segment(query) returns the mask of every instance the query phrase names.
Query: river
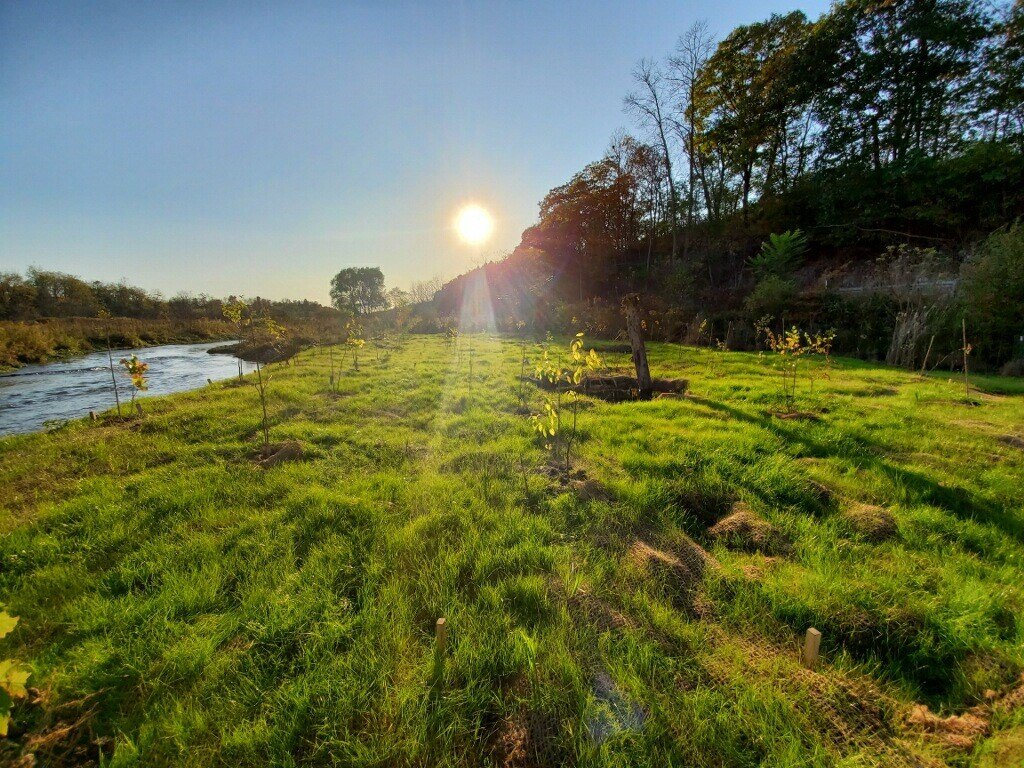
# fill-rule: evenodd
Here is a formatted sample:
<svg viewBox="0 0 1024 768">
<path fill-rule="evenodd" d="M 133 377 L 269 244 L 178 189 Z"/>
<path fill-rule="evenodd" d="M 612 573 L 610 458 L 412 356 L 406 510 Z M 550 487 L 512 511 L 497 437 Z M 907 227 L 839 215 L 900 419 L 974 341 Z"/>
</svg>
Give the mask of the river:
<svg viewBox="0 0 1024 768">
<path fill-rule="evenodd" d="M 44 429 L 49 421 L 53 423 L 87 416 L 90 411 L 102 412 L 115 406 L 107 354 L 103 351 L 64 361 L 28 366 L 0 376 L 0 435 L 31 432 Z M 118 360 L 133 353 L 150 366 L 147 375 L 150 389 L 137 395 L 143 397 L 191 390 L 207 385 L 207 378 L 215 381 L 238 375 L 238 359 L 228 354 L 209 354 L 207 350 L 229 342 L 220 341 L 213 343 L 168 345 L 112 351 L 122 407 L 131 397 L 131 382 Z M 252 363 L 242 363 L 246 372 L 254 370 Z"/>
</svg>

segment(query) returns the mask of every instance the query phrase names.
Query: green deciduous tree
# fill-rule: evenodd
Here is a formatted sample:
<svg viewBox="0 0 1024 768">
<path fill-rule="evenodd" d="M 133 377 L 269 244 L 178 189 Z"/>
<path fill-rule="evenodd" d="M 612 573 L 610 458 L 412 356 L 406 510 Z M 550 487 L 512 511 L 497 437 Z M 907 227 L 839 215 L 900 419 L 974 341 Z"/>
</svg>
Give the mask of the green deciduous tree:
<svg viewBox="0 0 1024 768">
<path fill-rule="evenodd" d="M 330 294 L 334 306 L 341 311 L 357 315 L 362 315 L 387 308 L 388 302 L 385 292 L 383 272 L 377 267 L 351 267 L 340 270 L 331 281 Z"/>
</svg>

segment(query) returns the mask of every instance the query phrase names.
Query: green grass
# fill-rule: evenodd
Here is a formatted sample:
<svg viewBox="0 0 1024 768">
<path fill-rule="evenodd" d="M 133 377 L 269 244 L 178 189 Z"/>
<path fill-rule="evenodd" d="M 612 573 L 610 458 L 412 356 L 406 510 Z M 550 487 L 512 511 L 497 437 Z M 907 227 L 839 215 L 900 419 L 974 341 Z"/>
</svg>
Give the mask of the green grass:
<svg viewBox="0 0 1024 768">
<path fill-rule="evenodd" d="M 654 374 L 689 377 L 692 397 L 620 404 L 586 401 L 576 464 L 607 491 L 589 499 L 539 470 L 550 461 L 517 403 L 518 347 L 477 336 L 472 385 L 466 360 L 437 337 L 412 337 L 383 363 L 364 353 L 361 371 L 346 370 L 337 395 L 327 391 L 327 354 L 304 353 L 296 366 L 271 366 L 272 440 L 301 440 L 306 458 L 263 471 L 247 458 L 259 441 L 256 393 L 232 382 L 146 402 L 147 417 L 134 424 L 79 422 L 57 432 L 0 440 L 0 600 L 22 621 L 0 651 L 30 662 L 43 700 L 15 708 L 14 740 L 0 749 L 0 762 L 26 746 L 46 765 L 339 766 L 500 765 L 518 745 L 526 757 L 509 765 L 757 766 L 911 765 L 920 755 L 963 766 L 1000 752 L 985 742 L 972 751 L 948 748 L 904 726 L 905 712 L 918 701 L 944 713 L 960 711 L 1013 684 L 1023 667 L 1024 450 L 998 438 L 1024 432 L 1024 389 L 1019 381 L 977 378 L 976 406 L 964 405 L 962 383 L 841 360 L 812 386 L 800 380 L 800 406 L 818 420 L 780 420 L 777 373 L 757 355 L 651 345 Z M 670 579 L 643 571 L 627 555 L 636 538 L 672 553 L 687 535 L 706 546 L 723 567 L 707 576 L 695 614 Z M 728 549 L 708 539 L 707 522 L 743 500 L 793 542 L 778 559 Z M 897 537 L 873 544 L 852 530 L 842 510 L 859 501 L 888 508 L 898 520 Z M 823 630 L 823 663 L 815 673 L 799 666 L 799 647 L 809 625 Z M 440 615 L 450 624 L 449 652 L 441 665 L 434 653 L 434 623 Z M 1020 726 L 1021 716 L 1010 713 L 992 721 L 999 734 Z M 608 353 L 607 362 L 624 368 L 629 356 Z M 540 393 L 528 386 L 530 407 L 539 408 Z"/>
</svg>

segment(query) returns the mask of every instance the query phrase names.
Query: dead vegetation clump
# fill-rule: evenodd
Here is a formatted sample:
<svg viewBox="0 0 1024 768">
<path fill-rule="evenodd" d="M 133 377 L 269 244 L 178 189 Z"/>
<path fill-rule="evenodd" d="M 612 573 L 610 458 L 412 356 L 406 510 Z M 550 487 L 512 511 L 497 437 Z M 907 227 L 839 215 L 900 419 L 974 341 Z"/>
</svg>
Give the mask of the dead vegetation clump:
<svg viewBox="0 0 1024 768">
<path fill-rule="evenodd" d="M 707 571 L 720 568 L 716 560 L 698 545 L 687 537 L 683 537 L 671 553 L 654 547 L 639 539 L 630 547 L 627 557 L 636 569 L 645 575 L 659 580 L 679 603 L 689 612 L 702 615 L 711 608 L 699 593 Z"/>
<path fill-rule="evenodd" d="M 899 533 L 896 518 L 890 511 L 875 505 L 859 503 L 844 511 L 843 517 L 854 531 L 872 543 L 878 543 L 895 537 Z"/>
<path fill-rule="evenodd" d="M 1024 705 L 1024 675 L 1021 675 L 1016 686 L 1001 695 L 993 691 L 986 692 L 986 702 L 973 707 L 960 714 L 953 714 L 943 717 L 931 711 L 926 705 L 920 704 L 914 706 L 906 718 L 906 724 L 911 729 L 922 733 L 928 738 L 945 746 L 966 750 L 973 749 L 979 741 L 991 732 L 991 717 L 996 713 L 1008 714 Z"/>
<path fill-rule="evenodd" d="M 571 480 L 570 486 L 580 499 L 587 501 L 606 500 L 610 499 L 610 495 L 605 487 L 599 482 L 593 479 L 585 479 L 583 480 Z"/>
<path fill-rule="evenodd" d="M 712 541 L 720 542 L 730 548 L 750 552 L 760 552 L 770 555 L 783 553 L 789 549 L 789 543 L 779 531 L 766 520 L 752 511 L 745 502 L 737 502 L 733 507 L 732 513 L 715 523 L 707 532 Z"/>
<path fill-rule="evenodd" d="M 495 765 L 501 768 L 527 768 L 534 765 L 530 758 L 528 729 L 522 720 L 521 716 L 512 716 L 502 720 L 492 740 L 491 751 Z"/>
<path fill-rule="evenodd" d="M 99 699 L 107 690 L 99 690 L 81 698 L 51 705 L 49 693 L 30 687 L 27 705 L 40 707 L 42 711 L 41 721 L 37 727 L 21 736 L 20 755 L 11 765 L 27 768 L 34 766 L 89 766 L 101 764 L 104 757 L 109 758 L 113 743 L 111 738 L 98 736 L 93 727 L 93 722 L 100 705 Z M 8 756 L 0 753 L 0 763 Z"/>
<path fill-rule="evenodd" d="M 490 741 L 490 755 L 494 765 L 504 768 L 544 768 L 555 765 L 571 765 L 573 761 L 561 738 L 562 723 L 550 712 L 522 709 L 514 714 L 502 720 Z"/>
<path fill-rule="evenodd" d="M 300 460 L 303 456 L 304 452 L 302 444 L 294 439 L 282 442 L 269 444 L 261 447 L 251 455 L 253 461 L 262 468 L 267 469 L 288 461 Z"/>
<path fill-rule="evenodd" d="M 926 705 L 920 704 L 914 706 L 906 719 L 907 725 L 948 746 L 964 749 L 972 749 L 978 741 L 988 733 L 989 721 L 983 712 L 970 711 L 960 715 L 952 715 L 942 717 L 930 711 Z"/>
</svg>

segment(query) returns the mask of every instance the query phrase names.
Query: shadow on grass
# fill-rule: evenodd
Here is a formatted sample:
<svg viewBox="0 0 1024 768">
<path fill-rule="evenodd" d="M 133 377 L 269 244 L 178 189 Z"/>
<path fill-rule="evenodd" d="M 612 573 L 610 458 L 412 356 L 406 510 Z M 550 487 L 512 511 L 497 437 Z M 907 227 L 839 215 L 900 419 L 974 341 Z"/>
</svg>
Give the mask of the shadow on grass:
<svg viewBox="0 0 1024 768">
<path fill-rule="evenodd" d="M 895 484 L 906 488 L 913 501 L 941 508 L 962 519 L 993 525 L 1005 534 L 1024 543 L 1024 522 L 1018 517 L 1008 513 L 1000 505 L 982 498 L 961 487 L 941 484 L 919 472 L 896 466 L 878 457 L 884 447 L 856 438 L 863 451 L 837 450 L 815 440 L 806 432 L 787 427 L 773 418 L 754 415 L 725 404 L 703 398 L 690 398 L 706 407 L 727 414 L 738 420 L 764 429 L 791 445 L 799 446 L 810 455 L 816 458 L 856 459 L 886 476 Z M 749 489 L 760 496 L 758 489 Z"/>
</svg>

